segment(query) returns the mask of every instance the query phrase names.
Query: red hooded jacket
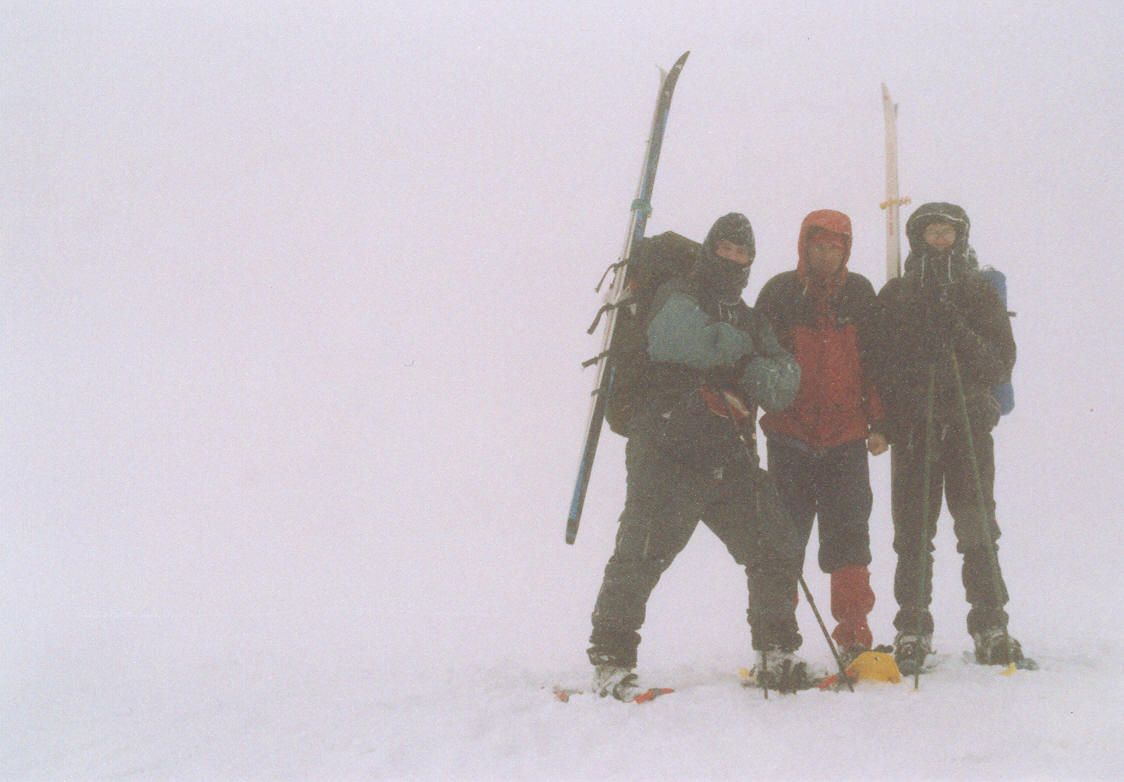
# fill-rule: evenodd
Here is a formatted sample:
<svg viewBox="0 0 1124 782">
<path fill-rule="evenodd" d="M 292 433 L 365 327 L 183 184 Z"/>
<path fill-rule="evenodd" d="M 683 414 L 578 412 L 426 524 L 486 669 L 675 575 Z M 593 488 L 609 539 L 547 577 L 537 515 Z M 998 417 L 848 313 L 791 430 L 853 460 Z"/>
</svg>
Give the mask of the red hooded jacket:
<svg viewBox="0 0 1124 782">
<path fill-rule="evenodd" d="M 847 215 L 831 210 L 818 210 L 806 216 L 801 227 L 798 246 L 799 260 L 796 270 L 777 275 L 764 286 L 755 307 L 769 318 L 781 344 L 794 355 L 801 369 L 800 387 L 794 403 L 784 411 L 765 414 L 761 423 L 766 435 L 794 439 L 817 451 L 865 439 L 869 433 L 882 430 L 885 415 L 872 376 L 872 352 L 878 315 L 878 302 L 873 287 L 866 277 L 847 271 L 852 236 L 851 223 Z M 818 229 L 843 236 L 845 252 L 839 272 L 829 279 L 817 279 L 808 267 L 807 248 L 809 234 Z"/>
</svg>

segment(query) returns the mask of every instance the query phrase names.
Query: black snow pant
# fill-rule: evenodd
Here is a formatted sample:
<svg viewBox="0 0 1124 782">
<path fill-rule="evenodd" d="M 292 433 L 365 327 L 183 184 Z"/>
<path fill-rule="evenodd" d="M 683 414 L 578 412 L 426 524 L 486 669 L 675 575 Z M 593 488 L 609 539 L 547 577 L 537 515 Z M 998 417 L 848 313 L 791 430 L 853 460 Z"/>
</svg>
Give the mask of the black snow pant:
<svg viewBox="0 0 1124 782">
<path fill-rule="evenodd" d="M 749 594 L 747 614 L 754 649 L 777 648 L 795 651 L 801 644 L 793 599 L 797 584 L 799 552 L 795 532 L 773 484 L 765 472 L 743 454 L 708 472 L 676 459 L 674 453 L 660 447 L 657 434 L 639 431 L 631 436 L 627 446 L 628 482 L 626 504 L 620 519 L 614 552 L 608 562 L 592 618 L 593 627 L 588 654 L 592 663 L 634 667 L 649 596 L 664 571 L 686 545 L 700 520 L 721 539 L 737 563 L 745 568 Z"/>
<path fill-rule="evenodd" d="M 1000 532 L 995 516 L 994 483 L 995 478 L 994 443 L 988 428 L 972 428 L 983 498 L 982 509 L 963 428 L 935 424 L 930 473 L 927 519 L 921 518 L 926 448 L 925 422 L 917 422 L 909 441 L 893 446 L 892 512 L 895 532 L 893 545 L 898 558 L 895 576 L 895 597 L 900 607 L 893 624 L 902 633 L 933 633 L 933 619 L 929 610 L 933 567 L 932 545 L 941 508 L 942 487 L 952 516 L 958 551 L 963 556 L 962 579 L 970 609 L 967 620 L 969 634 L 1007 626 L 1008 616 L 1004 609 L 1009 597 L 998 564 L 998 540 Z"/>
<path fill-rule="evenodd" d="M 770 437 L 767 441 L 769 472 L 774 478 L 797 531 L 801 547 L 800 562 L 803 566 L 804 552 L 814 523 L 818 516 L 819 566 L 824 573 L 831 573 L 848 566 L 868 566 L 871 562 L 869 526 L 873 497 L 870 485 L 868 460 L 865 441 L 858 441 L 813 453 L 808 447 L 789 442 L 782 438 Z"/>
</svg>

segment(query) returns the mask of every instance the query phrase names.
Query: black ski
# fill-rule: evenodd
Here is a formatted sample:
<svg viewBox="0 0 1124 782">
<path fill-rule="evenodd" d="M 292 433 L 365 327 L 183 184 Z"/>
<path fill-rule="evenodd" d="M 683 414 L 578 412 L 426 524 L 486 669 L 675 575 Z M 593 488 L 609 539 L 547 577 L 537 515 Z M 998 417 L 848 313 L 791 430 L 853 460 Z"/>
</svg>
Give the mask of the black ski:
<svg viewBox="0 0 1124 782">
<path fill-rule="evenodd" d="M 604 420 L 605 407 L 613 380 L 613 341 L 616 310 L 624 291 L 632 249 L 644 236 L 647 220 L 652 208 L 650 202 L 667 120 L 676 83 L 689 54 L 685 52 L 662 78 L 636 197 L 632 203 L 629 229 L 621 259 L 611 267 L 613 276 L 605 310 L 602 352 L 584 365 L 596 363 L 597 369 L 586 433 L 567 523 L 565 537 L 567 544 L 573 544 L 576 538 L 595 456 Z"/>
</svg>

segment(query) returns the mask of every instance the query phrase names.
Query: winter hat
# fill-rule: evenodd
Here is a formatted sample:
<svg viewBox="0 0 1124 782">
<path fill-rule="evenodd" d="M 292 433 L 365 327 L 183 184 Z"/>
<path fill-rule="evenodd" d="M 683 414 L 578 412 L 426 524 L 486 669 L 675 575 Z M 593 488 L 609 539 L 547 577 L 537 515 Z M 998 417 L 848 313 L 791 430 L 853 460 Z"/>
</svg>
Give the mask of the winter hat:
<svg viewBox="0 0 1124 782">
<path fill-rule="evenodd" d="M 751 224 L 745 215 L 738 213 L 729 213 L 719 218 L 714 224 L 708 234 L 705 244 L 708 249 L 713 251 L 720 241 L 728 241 L 736 245 L 745 246 L 751 258 L 755 257 L 755 241 Z"/>
<path fill-rule="evenodd" d="M 957 205 L 941 202 L 930 202 L 922 205 L 915 210 L 906 223 L 906 234 L 912 251 L 916 253 L 924 252 L 925 246 L 923 235 L 925 228 L 931 224 L 941 222 L 955 225 L 958 231 L 956 249 L 957 254 L 963 253 L 968 243 L 968 236 L 970 228 L 970 222 L 964 210 Z"/>
<path fill-rule="evenodd" d="M 747 217 L 739 213 L 729 213 L 719 218 L 713 225 L 708 233 L 703 245 L 698 273 L 704 284 L 716 294 L 720 301 L 732 302 L 737 300 L 748 283 L 749 265 L 743 266 L 733 261 L 717 256 L 716 251 L 719 241 L 728 241 L 747 249 L 751 264 L 755 254 L 755 241 L 751 225 Z"/>
<path fill-rule="evenodd" d="M 922 280 L 934 283 L 951 282 L 976 265 L 969 243 L 970 220 L 961 206 L 943 202 L 930 202 L 917 208 L 906 223 L 906 233 L 910 246 L 910 252 L 904 264 L 905 275 L 920 274 Z M 925 227 L 936 222 L 950 223 L 958 227 L 956 241 L 949 251 L 938 257 L 928 248 L 923 238 Z"/>
</svg>

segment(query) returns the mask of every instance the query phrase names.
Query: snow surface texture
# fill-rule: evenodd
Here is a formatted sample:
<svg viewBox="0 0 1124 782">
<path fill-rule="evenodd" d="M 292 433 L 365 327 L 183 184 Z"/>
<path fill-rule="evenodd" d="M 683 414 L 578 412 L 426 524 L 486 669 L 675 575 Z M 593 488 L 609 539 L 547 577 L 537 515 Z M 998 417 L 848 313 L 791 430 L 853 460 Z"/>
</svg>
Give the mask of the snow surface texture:
<svg viewBox="0 0 1124 782">
<path fill-rule="evenodd" d="M 813 13 L 764 4 L 674 12 L 647 5 L 287 4 L 245 2 L 231 7 L 5 4 L 0 13 L 0 251 L 0 516 L 0 779 L 21 780 L 148 779 L 869 779 L 1124 778 L 1120 552 L 1123 303 L 1119 255 L 1122 10 L 1114 3 L 825 6 Z M 590 379 L 577 366 L 597 348 L 583 333 L 598 303 L 591 287 L 619 249 L 656 87 L 656 69 L 692 48 L 672 110 L 649 228 L 701 236 L 716 216 L 736 208 L 752 217 L 760 248 L 748 294 L 795 263 L 795 239 L 804 214 L 826 206 L 850 213 L 857 230 L 851 269 L 883 282 L 882 80 L 899 100 L 903 195 L 965 205 L 981 260 L 1007 271 L 1019 351 L 1016 410 L 997 430 L 999 517 L 1013 631 L 1043 670 L 1006 677 L 963 662 L 965 608 L 948 517 L 937 539 L 934 610 L 943 665 L 921 682 L 769 699 L 738 686 L 737 669 L 750 662 L 743 576 L 713 535 L 701 529 L 652 595 L 640 656 L 641 681 L 680 690 L 647 706 L 551 697 L 552 685 L 586 685 L 588 621 L 623 499 L 623 441 L 606 432 L 576 546 L 562 543 Z M 893 612 L 887 457 L 873 460 L 874 635 L 888 643 Z M 826 667 L 830 657 L 807 606 L 799 608 L 805 656 Z M 828 590 L 811 545 L 807 580 L 825 610 Z"/>
</svg>

